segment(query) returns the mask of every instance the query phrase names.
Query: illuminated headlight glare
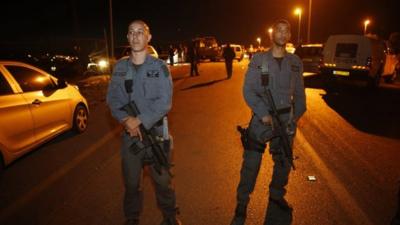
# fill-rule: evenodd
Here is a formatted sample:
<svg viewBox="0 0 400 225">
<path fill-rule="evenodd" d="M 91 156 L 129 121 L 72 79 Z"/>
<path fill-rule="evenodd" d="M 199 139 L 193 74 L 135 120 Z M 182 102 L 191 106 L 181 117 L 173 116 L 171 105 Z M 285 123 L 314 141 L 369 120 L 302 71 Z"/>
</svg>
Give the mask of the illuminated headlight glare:
<svg viewBox="0 0 400 225">
<path fill-rule="evenodd" d="M 100 68 L 104 68 L 108 67 L 108 62 L 105 60 L 100 60 L 98 63 L 98 64 Z"/>
</svg>

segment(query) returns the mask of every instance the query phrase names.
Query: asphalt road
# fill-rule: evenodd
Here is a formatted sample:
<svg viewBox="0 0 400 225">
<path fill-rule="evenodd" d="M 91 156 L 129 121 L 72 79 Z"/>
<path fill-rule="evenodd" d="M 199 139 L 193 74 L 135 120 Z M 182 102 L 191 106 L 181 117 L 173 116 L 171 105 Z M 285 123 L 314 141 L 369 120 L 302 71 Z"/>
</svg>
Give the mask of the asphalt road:
<svg viewBox="0 0 400 225">
<path fill-rule="evenodd" d="M 308 110 L 300 122 L 294 146 L 297 170 L 292 173 L 289 181 L 287 199 L 294 207 L 292 225 L 350 225 L 381 225 L 388 224 L 395 212 L 400 176 L 400 85 L 385 85 L 376 91 L 368 90 L 361 86 L 349 86 L 344 84 L 335 90 L 325 91 L 318 76 L 305 77 Z M 76 136 L 67 132 L 17 161 L 5 170 L 0 179 L 0 225 L 53 225 L 106 225 L 123 224 L 122 203 L 123 188 L 120 165 L 119 142 L 120 127 L 111 117 L 105 103 L 107 79 L 103 76 L 88 79 L 78 84 L 90 103 L 90 125 L 87 132 Z M 174 139 L 174 181 L 181 213 L 180 217 L 185 224 L 196 225 L 218 225 L 229 224 L 235 207 L 235 190 L 238 183 L 242 152 L 236 125 L 247 125 L 251 113 L 245 104 L 241 91 L 247 60 L 234 64 L 234 74 L 232 80 L 225 80 L 225 71 L 223 63 L 201 63 L 199 77 L 188 77 L 188 65 L 183 65 L 172 68 L 174 83 L 173 108 L 169 115 L 170 126 Z M 267 206 L 267 193 L 272 170 L 272 161 L 269 154 L 265 154 L 255 190 L 250 202 L 247 224 L 252 225 L 262 224 Z M 156 206 L 151 180 L 144 174 L 145 205 L 141 221 L 143 225 L 159 224 L 162 217 Z M 315 176 L 317 181 L 309 181 L 307 176 Z"/>
</svg>

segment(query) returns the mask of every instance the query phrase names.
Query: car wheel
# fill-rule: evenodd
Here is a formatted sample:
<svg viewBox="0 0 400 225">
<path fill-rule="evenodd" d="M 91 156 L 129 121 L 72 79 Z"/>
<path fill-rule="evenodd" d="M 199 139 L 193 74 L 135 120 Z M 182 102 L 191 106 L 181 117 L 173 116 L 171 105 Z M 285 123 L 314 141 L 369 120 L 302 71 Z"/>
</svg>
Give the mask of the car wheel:
<svg viewBox="0 0 400 225">
<path fill-rule="evenodd" d="M 88 111 L 84 105 L 78 105 L 75 109 L 74 115 L 73 118 L 73 129 L 76 133 L 80 133 L 84 132 L 87 128 L 88 122 Z"/>
</svg>

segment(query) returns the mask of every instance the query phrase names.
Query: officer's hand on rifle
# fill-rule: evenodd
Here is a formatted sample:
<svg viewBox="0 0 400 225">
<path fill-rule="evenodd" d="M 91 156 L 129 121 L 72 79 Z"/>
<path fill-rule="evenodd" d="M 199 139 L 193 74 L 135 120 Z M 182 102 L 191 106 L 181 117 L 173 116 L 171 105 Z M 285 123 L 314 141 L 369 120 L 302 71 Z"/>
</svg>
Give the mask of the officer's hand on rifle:
<svg viewBox="0 0 400 225">
<path fill-rule="evenodd" d="M 262 122 L 266 125 L 271 126 L 272 124 L 272 120 L 273 122 L 272 117 L 271 115 L 267 115 L 262 118 Z"/>
<path fill-rule="evenodd" d="M 142 135 L 139 127 L 141 123 L 140 119 L 136 117 L 129 116 L 123 120 L 123 124 L 126 130 L 132 138 L 138 136 L 141 141 L 142 139 Z"/>
<path fill-rule="evenodd" d="M 143 140 L 141 132 L 139 127 L 136 128 L 132 130 L 129 130 L 127 131 L 131 137 L 138 137 L 141 142 Z"/>
</svg>

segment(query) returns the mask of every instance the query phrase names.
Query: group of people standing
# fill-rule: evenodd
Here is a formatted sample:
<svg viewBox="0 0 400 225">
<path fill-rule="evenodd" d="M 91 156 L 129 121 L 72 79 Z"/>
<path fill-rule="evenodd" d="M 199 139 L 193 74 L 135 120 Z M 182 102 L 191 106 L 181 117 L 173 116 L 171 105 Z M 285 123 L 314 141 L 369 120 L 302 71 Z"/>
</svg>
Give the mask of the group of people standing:
<svg viewBox="0 0 400 225">
<path fill-rule="evenodd" d="M 199 76 L 198 65 L 200 60 L 199 49 L 199 43 L 193 40 L 188 47 L 184 46 L 180 44 L 176 50 L 173 45 L 169 45 L 168 56 L 170 66 L 173 66 L 175 62 L 174 57 L 178 52 L 178 60 L 190 62 L 190 76 Z M 233 60 L 235 59 L 236 55 L 232 47 L 231 47 L 229 43 L 223 49 L 222 56 L 224 60 L 227 74 L 227 79 L 231 79 L 233 71 L 232 70 Z"/>
<path fill-rule="evenodd" d="M 154 182 L 157 203 L 163 215 L 162 225 L 181 225 L 182 223 L 177 217 L 179 211 L 176 202 L 176 196 L 172 183 L 172 179 L 168 164 L 161 167 L 157 162 L 164 157 L 170 162 L 171 151 L 167 115 L 171 108 L 173 89 L 170 71 L 164 61 L 153 57 L 147 53 L 147 47 L 152 37 L 149 26 L 141 20 L 135 20 L 128 25 L 127 40 L 131 47 L 130 57 L 119 60 L 115 65 L 108 89 L 106 99 L 112 115 L 123 127 L 121 151 L 122 173 L 125 186 L 125 193 L 123 203 L 126 225 L 138 225 L 143 206 L 142 177 L 143 167 L 149 167 L 151 177 Z M 273 25 L 272 46 L 269 51 L 254 55 L 248 67 L 243 88 L 244 98 L 252 113 L 246 137 L 249 144 L 244 146 L 243 163 L 240 172 L 240 179 L 237 189 L 236 206 L 231 225 L 244 225 L 246 218 L 247 206 L 250 200 L 250 195 L 253 191 L 259 171 L 263 154 L 267 144 L 274 163 L 272 179 L 269 188 L 269 201 L 285 212 L 291 213 L 292 208 L 284 198 L 292 165 L 292 161 L 285 157 L 282 153 L 282 143 L 279 137 L 264 135 L 274 133 L 275 120 L 271 115 L 271 102 L 265 102 L 267 88 L 271 92 L 285 125 L 296 124 L 306 110 L 305 93 L 302 74 L 303 70 L 301 60 L 296 56 L 285 51 L 285 44 L 290 40 L 290 24 L 285 20 L 279 20 Z M 191 63 L 191 75 L 198 75 L 197 63 L 199 59 L 197 53 L 198 47 L 194 41 L 188 50 L 188 56 Z M 235 54 L 228 44 L 223 53 L 225 59 L 228 78 L 232 77 L 232 62 Z M 147 135 L 153 135 L 162 154 L 154 151 L 154 142 L 148 142 Z M 261 82 L 261 77 L 267 77 L 267 82 Z M 295 132 L 292 132 L 290 138 L 291 145 Z"/>
<path fill-rule="evenodd" d="M 199 76 L 198 67 L 199 62 L 200 58 L 199 53 L 199 47 L 197 42 L 193 41 L 188 46 L 180 44 L 177 49 L 172 45 L 169 46 L 168 53 L 168 57 L 170 66 L 174 66 L 175 60 L 174 60 L 176 53 L 178 56 L 178 62 L 189 62 L 190 64 L 190 76 Z"/>
</svg>

